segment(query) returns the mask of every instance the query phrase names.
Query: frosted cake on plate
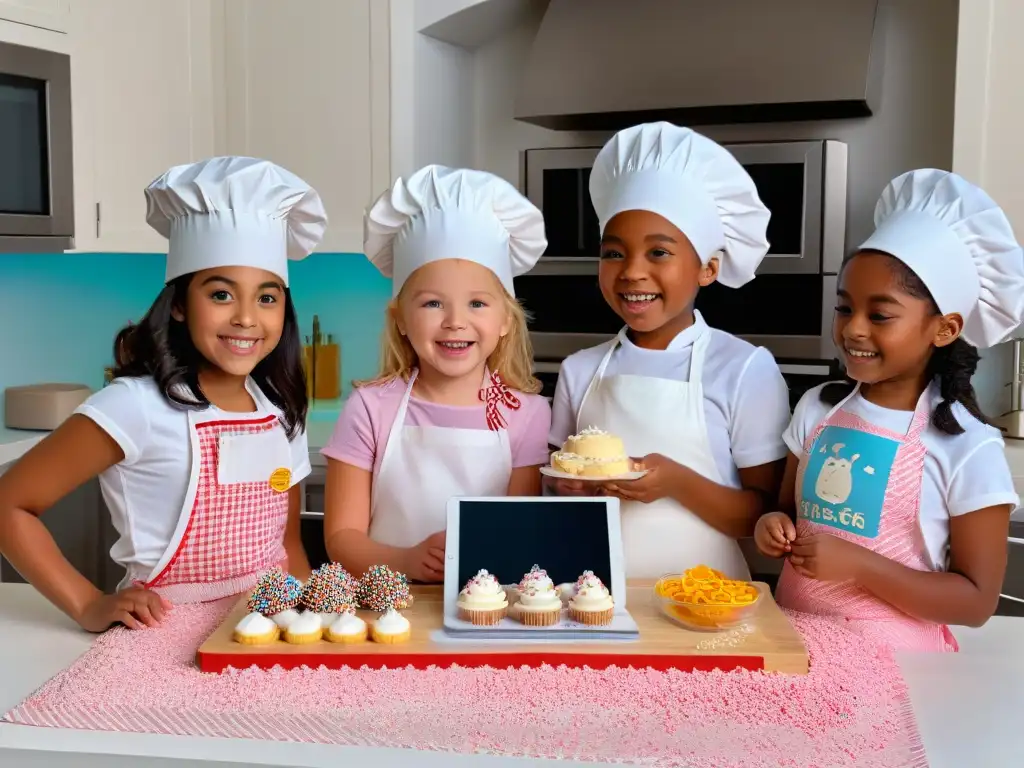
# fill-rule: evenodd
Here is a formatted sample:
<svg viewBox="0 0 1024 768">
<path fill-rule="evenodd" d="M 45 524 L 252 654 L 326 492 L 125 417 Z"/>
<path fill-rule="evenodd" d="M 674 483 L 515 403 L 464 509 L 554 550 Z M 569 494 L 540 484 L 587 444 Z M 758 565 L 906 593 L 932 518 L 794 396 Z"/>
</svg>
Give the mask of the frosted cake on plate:
<svg viewBox="0 0 1024 768">
<path fill-rule="evenodd" d="M 563 445 L 561 450 L 552 454 L 551 461 L 552 468 L 558 471 L 583 477 L 612 477 L 629 473 L 632 468 L 621 438 L 596 427 L 588 427 L 576 435 L 570 435 Z"/>
</svg>

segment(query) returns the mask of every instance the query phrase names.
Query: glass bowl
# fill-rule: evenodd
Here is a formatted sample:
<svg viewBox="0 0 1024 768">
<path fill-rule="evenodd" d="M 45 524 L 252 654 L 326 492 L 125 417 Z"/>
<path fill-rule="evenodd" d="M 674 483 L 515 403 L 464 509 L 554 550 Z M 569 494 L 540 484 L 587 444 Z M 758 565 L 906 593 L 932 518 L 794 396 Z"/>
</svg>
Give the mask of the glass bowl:
<svg viewBox="0 0 1024 768">
<path fill-rule="evenodd" d="M 733 628 L 751 619 L 762 603 L 762 586 L 752 582 L 728 580 L 732 585 L 741 584 L 749 593 L 751 589 L 755 593 L 751 602 L 741 603 L 726 602 L 721 599 L 709 599 L 706 595 L 707 590 L 702 590 L 701 597 L 697 598 L 693 592 L 684 592 L 680 586 L 674 596 L 663 594 L 665 581 L 673 580 L 681 583 L 687 579 L 686 574 L 665 574 L 654 584 L 653 597 L 660 613 L 670 620 L 687 629 L 698 631 L 720 631 Z M 712 595 L 723 595 L 725 590 L 712 590 Z"/>
</svg>

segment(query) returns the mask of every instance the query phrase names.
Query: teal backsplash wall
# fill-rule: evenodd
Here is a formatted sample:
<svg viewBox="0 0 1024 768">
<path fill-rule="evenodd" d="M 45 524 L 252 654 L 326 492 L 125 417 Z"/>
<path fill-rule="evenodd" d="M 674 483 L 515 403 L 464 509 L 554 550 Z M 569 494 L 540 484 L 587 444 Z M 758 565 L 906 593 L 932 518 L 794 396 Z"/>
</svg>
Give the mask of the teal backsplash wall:
<svg viewBox="0 0 1024 768">
<path fill-rule="evenodd" d="M 48 381 L 83 383 L 95 389 L 102 385 L 104 367 L 110 365 L 113 334 L 130 320 L 140 319 L 162 287 L 165 257 L 158 254 L 86 254 L 0 255 L 0 407 L 5 387 Z M 291 263 L 290 283 L 303 335 L 311 333 L 313 314 L 318 314 L 322 334 L 332 333 L 341 346 L 343 390 L 348 393 L 352 379 L 367 378 L 376 373 L 384 311 L 392 286 L 361 254 L 314 254 L 304 261 Z"/>
</svg>

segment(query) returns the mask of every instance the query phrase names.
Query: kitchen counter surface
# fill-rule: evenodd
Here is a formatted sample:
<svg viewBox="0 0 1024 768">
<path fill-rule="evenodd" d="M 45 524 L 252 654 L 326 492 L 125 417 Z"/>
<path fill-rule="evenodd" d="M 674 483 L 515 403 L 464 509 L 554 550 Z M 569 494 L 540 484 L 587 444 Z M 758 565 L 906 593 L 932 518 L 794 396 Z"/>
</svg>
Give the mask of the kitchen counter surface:
<svg viewBox="0 0 1024 768">
<path fill-rule="evenodd" d="M 315 463 L 324 463 L 318 452 L 325 445 L 329 438 L 345 401 L 344 397 L 336 399 L 315 401 L 311 403 L 307 420 L 307 433 L 310 451 Z M 17 460 L 47 435 L 49 431 L 11 429 L 0 427 L 0 466 Z"/>
<path fill-rule="evenodd" d="M 31 448 L 49 434 L 49 431 L 20 430 L 0 427 L 0 465 L 15 461 L 23 455 Z"/>
<path fill-rule="evenodd" d="M 1024 619 L 995 617 L 982 629 L 955 628 L 962 649 L 960 654 L 908 655 L 900 658 L 931 768 L 960 768 L 964 765 L 997 766 L 1017 764 L 1020 755 L 1019 714 L 1024 708 Z M 359 765 L 436 767 L 470 765 L 497 768 L 535 764 L 529 760 L 387 749 L 83 731 L 24 726 L 0 723 L 0 765 L 35 766 L 115 767 L 139 765 L 142 757 L 147 765 L 171 767 L 208 762 L 221 766 L 296 766 L 316 768 L 346 764 Z M 29 586 L 0 583 L 0 710 L 7 711 L 84 652 L 92 640 Z M 558 762 L 570 768 L 584 763 Z"/>
</svg>

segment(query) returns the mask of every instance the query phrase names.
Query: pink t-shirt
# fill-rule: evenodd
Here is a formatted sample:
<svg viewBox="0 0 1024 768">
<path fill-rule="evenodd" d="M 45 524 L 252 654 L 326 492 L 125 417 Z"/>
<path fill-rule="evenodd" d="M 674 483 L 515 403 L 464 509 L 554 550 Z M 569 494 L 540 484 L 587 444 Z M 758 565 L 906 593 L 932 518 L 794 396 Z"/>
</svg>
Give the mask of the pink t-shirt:
<svg viewBox="0 0 1024 768">
<path fill-rule="evenodd" d="M 397 379 L 384 384 L 359 387 L 354 390 L 343 408 L 328 444 L 321 451 L 322 455 L 375 473 L 379 468 L 389 434 L 408 383 Z M 515 392 L 521 404 L 518 411 L 499 406 L 507 425 L 513 468 L 543 465 L 549 462 L 548 436 L 551 420 L 551 407 L 544 396 Z M 471 429 L 487 429 L 485 406 L 452 406 L 423 401 L 410 396 L 405 422 L 405 426 L 429 426 Z"/>
</svg>

